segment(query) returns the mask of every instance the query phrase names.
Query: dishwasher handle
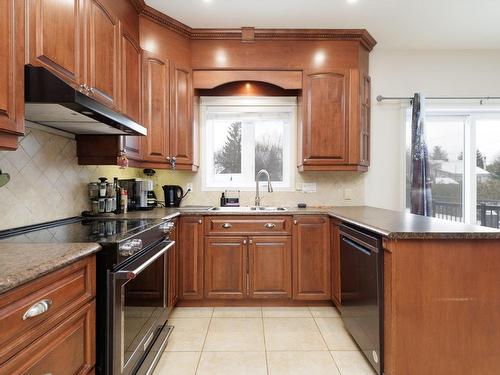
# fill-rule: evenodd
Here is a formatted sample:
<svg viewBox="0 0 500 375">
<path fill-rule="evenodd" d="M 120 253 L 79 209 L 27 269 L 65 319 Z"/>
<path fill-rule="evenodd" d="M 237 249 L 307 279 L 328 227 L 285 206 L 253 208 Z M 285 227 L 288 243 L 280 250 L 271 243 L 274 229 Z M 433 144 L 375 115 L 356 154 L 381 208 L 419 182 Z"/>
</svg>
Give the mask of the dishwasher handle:
<svg viewBox="0 0 500 375">
<path fill-rule="evenodd" d="M 372 255 L 372 252 L 379 252 L 374 249 L 372 250 L 368 249 L 354 241 L 344 236 L 342 236 L 342 241 L 359 251 L 367 255 Z"/>
</svg>

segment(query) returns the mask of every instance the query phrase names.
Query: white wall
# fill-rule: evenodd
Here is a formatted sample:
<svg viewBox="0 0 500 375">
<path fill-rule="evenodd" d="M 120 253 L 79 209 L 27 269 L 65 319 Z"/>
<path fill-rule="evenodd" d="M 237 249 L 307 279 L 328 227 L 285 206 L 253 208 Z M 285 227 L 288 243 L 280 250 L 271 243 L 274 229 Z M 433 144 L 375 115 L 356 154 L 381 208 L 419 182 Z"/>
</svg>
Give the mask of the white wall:
<svg viewBox="0 0 500 375">
<path fill-rule="evenodd" d="M 379 50 L 375 49 L 370 56 L 370 73 L 372 80 L 371 167 L 365 177 L 365 205 L 402 210 L 404 189 L 402 176 L 404 159 L 402 154 L 404 139 L 404 126 L 402 121 L 401 108 L 402 103 L 393 101 L 378 104 L 375 99 L 377 95 L 390 96 L 410 96 L 419 91 L 428 96 L 474 96 L 483 95 L 500 96 L 500 50 L 435 51 L 425 50 Z"/>
</svg>

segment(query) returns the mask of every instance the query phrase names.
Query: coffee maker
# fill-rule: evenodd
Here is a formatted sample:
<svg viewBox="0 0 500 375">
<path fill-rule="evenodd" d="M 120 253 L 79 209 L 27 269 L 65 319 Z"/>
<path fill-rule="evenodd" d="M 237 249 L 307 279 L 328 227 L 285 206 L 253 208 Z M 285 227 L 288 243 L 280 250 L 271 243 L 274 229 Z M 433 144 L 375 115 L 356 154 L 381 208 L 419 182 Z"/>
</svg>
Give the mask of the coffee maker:
<svg viewBox="0 0 500 375">
<path fill-rule="evenodd" d="M 120 187 L 127 190 L 128 200 L 127 207 L 128 211 L 141 210 L 149 210 L 155 207 L 148 204 L 148 196 L 153 187 L 153 183 L 152 180 L 142 179 L 120 179 L 119 182 Z"/>
<path fill-rule="evenodd" d="M 151 179 L 147 180 L 148 181 L 147 192 L 147 204 L 148 208 L 152 209 L 158 206 L 158 201 L 154 190 L 154 186 L 153 182 Z M 156 171 L 153 169 L 147 168 L 143 170 L 143 173 L 147 176 L 151 178 L 155 175 Z"/>
</svg>

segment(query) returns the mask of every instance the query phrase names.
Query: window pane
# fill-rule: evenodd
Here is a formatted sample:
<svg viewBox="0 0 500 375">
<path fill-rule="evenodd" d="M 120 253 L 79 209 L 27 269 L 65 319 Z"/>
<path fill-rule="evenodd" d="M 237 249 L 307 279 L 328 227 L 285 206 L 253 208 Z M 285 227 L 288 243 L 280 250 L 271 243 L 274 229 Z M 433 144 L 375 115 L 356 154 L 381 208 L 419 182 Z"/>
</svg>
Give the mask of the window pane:
<svg viewBox="0 0 500 375">
<path fill-rule="evenodd" d="M 255 123 L 255 177 L 260 169 L 265 169 L 270 173 L 271 181 L 283 181 L 283 155 L 284 121 L 270 121 L 260 121 Z"/>
<path fill-rule="evenodd" d="M 464 178 L 464 119 L 459 117 L 435 116 L 428 115 L 425 124 L 425 130 L 429 156 L 429 162 L 432 194 L 433 216 L 444 219 L 456 221 L 464 221 L 464 204 L 463 200 Z M 408 209 L 410 205 L 411 181 L 411 139 L 407 138 L 407 176 L 406 180 L 407 188 L 406 200 Z M 408 130 L 407 134 L 411 134 L 411 120 L 407 120 L 407 126 Z"/>
<path fill-rule="evenodd" d="M 499 228 L 500 214 L 500 120 L 478 120 L 476 123 L 476 144 L 477 148 L 476 159 L 477 203 L 477 224 L 490 227 Z"/>
<path fill-rule="evenodd" d="M 215 174 L 237 174 L 241 173 L 241 151 L 242 147 L 241 126 L 241 122 L 224 122 L 220 121 L 213 126 L 214 136 L 214 170 Z"/>
</svg>

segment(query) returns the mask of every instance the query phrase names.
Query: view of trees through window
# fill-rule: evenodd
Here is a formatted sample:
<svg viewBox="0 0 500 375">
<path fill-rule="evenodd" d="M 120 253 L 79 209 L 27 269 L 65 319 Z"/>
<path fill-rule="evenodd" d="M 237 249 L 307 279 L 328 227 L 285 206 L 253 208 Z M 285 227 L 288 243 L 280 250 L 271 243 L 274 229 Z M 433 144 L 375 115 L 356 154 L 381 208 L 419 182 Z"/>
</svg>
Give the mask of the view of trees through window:
<svg viewBox="0 0 500 375">
<path fill-rule="evenodd" d="M 500 228 L 500 114 L 485 121 L 482 116 L 428 116 L 425 126 L 426 138 L 429 154 L 429 161 L 432 192 L 433 216 L 450 220 L 474 223 L 481 225 Z M 407 136 L 407 195 L 407 207 L 410 207 L 409 196 L 411 180 L 410 140 Z M 471 163 L 466 163 L 468 157 Z"/>
<path fill-rule="evenodd" d="M 240 104 L 231 106 L 231 99 L 221 105 L 207 105 L 204 109 L 204 154 L 207 164 L 205 171 L 205 186 L 211 188 L 227 187 L 236 188 L 254 188 L 256 176 L 259 170 L 264 169 L 269 172 L 274 187 L 281 188 L 290 188 L 292 171 L 291 144 L 292 135 L 295 130 L 296 107 L 294 98 L 286 98 L 285 104 L 272 105 L 277 101 L 266 102 L 267 99 L 261 98 L 259 103 L 246 106 Z M 211 103 L 211 98 L 205 101 Z M 222 103 L 220 98 L 216 103 Z"/>
</svg>

